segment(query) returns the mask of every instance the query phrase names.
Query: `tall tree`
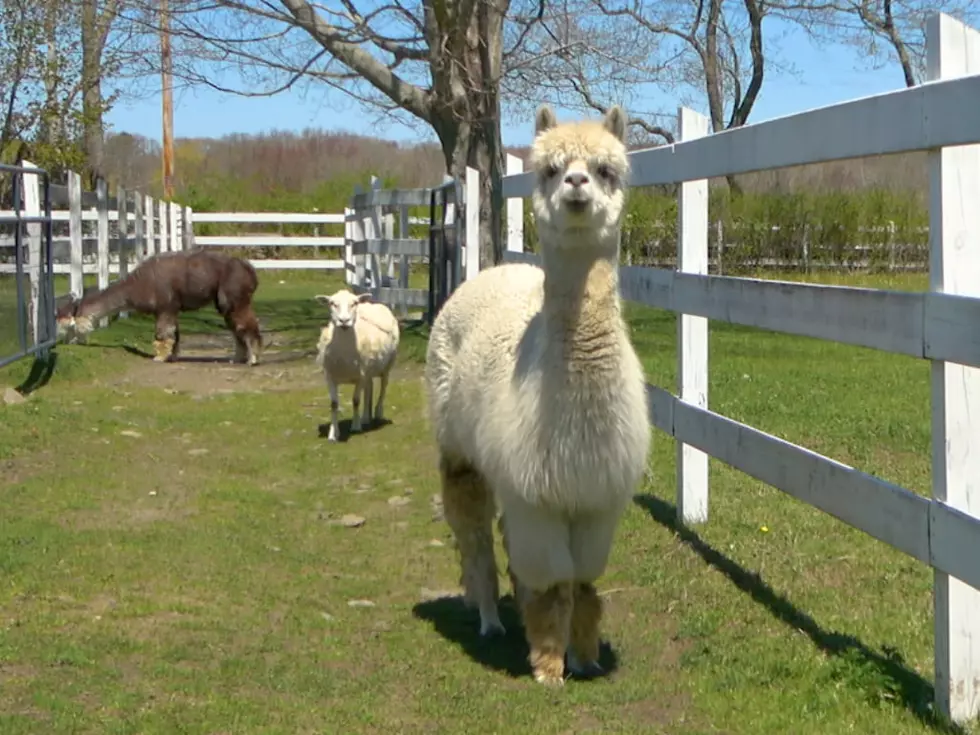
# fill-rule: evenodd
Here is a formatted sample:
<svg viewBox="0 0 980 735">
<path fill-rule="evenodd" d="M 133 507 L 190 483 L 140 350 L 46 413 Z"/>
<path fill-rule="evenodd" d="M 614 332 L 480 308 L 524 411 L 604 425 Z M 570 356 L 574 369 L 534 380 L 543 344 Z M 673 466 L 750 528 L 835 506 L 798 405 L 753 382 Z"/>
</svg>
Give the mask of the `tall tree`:
<svg viewBox="0 0 980 735">
<path fill-rule="evenodd" d="M 393 0 L 383 3 L 372 0 L 342 0 L 335 6 L 315 6 L 305 0 L 189 0 L 171 8 L 171 32 L 175 40 L 175 76 L 224 91 L 250 95 L 273 94 L 303 82 L 316 81 L 341 90 L 363 105 L 404 121 L 407 116 L 430 127 L 438 138 L 449 174 L 462 177 L 468 165 L 481 171 L 481 261 L 487 263 L 502 258 L 500 227 L 502 200 L 501 82 L 533 27 L 541 21 L 546 0 Z M 223 74 L 230 71 L 239 78 L 235 84 L 225 84 Z M 144 4 L 142 22 L 153 23 Z"/>
</svg>

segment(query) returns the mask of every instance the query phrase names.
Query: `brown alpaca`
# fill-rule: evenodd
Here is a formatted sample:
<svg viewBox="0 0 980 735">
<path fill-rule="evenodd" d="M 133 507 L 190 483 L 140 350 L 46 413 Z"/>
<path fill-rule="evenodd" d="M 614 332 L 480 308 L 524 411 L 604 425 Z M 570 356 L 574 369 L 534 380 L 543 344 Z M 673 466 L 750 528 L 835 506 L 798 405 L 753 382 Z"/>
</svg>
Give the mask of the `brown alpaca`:
<svg viewBox="0 0 980 735">
<path fill-rule="evenodd" d="M 106 289 L 87 292 L 80 300 L 72 300 L 57 309 L 58 334 L 66 335 L 73 331 L 83 336 L 92 331 L 94 321 L 125 310 L 154 315 L 157 319 L 154 345 L 155 361 L 162 362 L 176 359 L 179 349 L 179 312 L 198 310 L 209 304 L 213 304 L 234 336 L 236 347 L 236 360 L 256 365 L 262 344 L 258 321 L 252 306 L 252 298 L 259 284 L 254 266 L 244 260 L 201 249 L 160 254 L 145 261 L 126 277 L 110 284 Z"/>
</svg>

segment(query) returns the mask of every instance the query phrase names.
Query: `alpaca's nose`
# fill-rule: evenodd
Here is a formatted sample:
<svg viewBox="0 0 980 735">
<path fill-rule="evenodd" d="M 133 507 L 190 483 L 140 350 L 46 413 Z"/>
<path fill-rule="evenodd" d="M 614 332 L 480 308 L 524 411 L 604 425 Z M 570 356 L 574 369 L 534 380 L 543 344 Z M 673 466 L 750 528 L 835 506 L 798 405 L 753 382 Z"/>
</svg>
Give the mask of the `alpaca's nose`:
<svg viewBox="0 0 980 735">
<path fill-rule="evenodd" d="M 565 182 L 575 187 L 580 187 L 589 182 L 589 176 L 583 172 L 569 172 L 565 178 Z"/>
</svg>

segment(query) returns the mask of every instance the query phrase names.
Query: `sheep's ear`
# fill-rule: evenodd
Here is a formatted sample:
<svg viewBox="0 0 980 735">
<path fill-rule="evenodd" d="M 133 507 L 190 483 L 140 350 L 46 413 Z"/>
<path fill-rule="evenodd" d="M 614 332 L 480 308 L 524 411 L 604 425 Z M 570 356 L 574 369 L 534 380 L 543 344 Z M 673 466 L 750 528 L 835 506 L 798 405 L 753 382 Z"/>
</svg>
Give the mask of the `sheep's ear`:
<svg viewBox="0 0 980 735">
<path fill-rule="evenodd" d="M 625 142 L 627 130 L 628 120 L 626 113 L 622 106 L 617 104 L 609 108 L 604 116 L 603 123 L 606 129 L 614 135 L 620 140 Z"/>
<path fill-rule="evenodd" d="M 372 293 L 367 292 L 360 294 L 357 298 L 357 303 L 366 303 L 370 302 L 372 298 Z"/>
<path fill-rule="evenodd" d="M 329 306 L 331 305 L 331 297 L 323 294 L 319 294 L 314 297 L 317 302 L 324 305 Z"/>
<path fill-rule="evenodd" d="M 535 133 L 536 135 L 557 125 L 557 120 L 555 114 L 549 105 L 543 104 L 537 109 L 535 117 Z"/>
</svg>

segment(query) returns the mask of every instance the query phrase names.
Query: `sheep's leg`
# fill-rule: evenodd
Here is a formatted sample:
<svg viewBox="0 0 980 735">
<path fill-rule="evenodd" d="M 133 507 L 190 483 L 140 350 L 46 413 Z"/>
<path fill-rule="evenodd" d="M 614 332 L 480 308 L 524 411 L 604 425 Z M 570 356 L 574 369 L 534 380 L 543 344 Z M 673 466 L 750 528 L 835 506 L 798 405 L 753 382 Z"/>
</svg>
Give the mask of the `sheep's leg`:
<svg viewBox="0 0 980 735">
<path fill-rule="evenodd" d="M 505 632 L 498 610 L 499 587 L 493 537 L 494 499 L 483 477 L 469 465 L 454 464 L 442 458 L 440 462 L 443 508 L 446 519 L 452 530 L 459 549 L 466 604 L 478 607 L 480 616 L 480 636 L 488 636 Z"/>
<path fill-rule="evenodd" d="M 356 433 L 362 430 L 360 407 L 362 388 L 362 381 L 358 380 L 354 382 L 352 402 L 353 412 L 351 427 L 351 432 Z"/>
<path fill-rule="evenodd" d="M 588 676 L 602 674 L 602 669 L 598 663 L 600 643 L 600 625 L 602 614 L 602 605 L 593 582 L 604 573 L 621 513 L 617 510 L 577 519 L 570 525 L 570 548 L 575 566 L 574 610 L 572 620 L 569 668 L 577 675 Z"/>
<path fill-rule="evenodd" d="M 526 593 L 522 613 L 530 654 L 529 659 L 536 681 L 547 685 L 564 685 L 564 660 L 570 637 L 573 608 L 573 583 L 561 582 L 542 591 L 530 590 Z"/>
<path fill-rule="evenodd" d="M 373 382 L 373 378 L 367 377 L 363 381 L 364 401 L 363 406 L 364 408 L 362 422 L 363 426 L 371 426 L 372 422 Z"/>
<path fill-rule="evenodd" d="M 331 421 L 328 436 L 328 442 L 337 442 L 339 433 L 338 426 L 339 392 L 337 383 L 328 376 L 327 380 L 331 403 Z"/>
<path fill-rule="evenodd" d="M 380 374 L 380 381 L 379 394 L 374 414 L 375 421 L 380 422 L 383 420 L 384 416 L 383 408 L 389 379 L 389 370 L 386 370 Z"/>
</svg>

